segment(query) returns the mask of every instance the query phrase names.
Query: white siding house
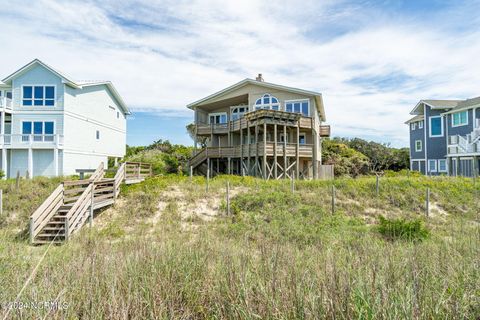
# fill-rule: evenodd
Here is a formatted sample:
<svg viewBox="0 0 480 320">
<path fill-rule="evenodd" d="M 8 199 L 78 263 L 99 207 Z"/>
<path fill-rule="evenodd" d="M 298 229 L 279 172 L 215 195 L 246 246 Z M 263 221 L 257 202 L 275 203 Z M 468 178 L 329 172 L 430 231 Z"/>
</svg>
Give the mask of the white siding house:
<svg viewBox="0 0 480 320">
<path fill-rule="evenodd" d="M 1 168 L 7 177 L 15 177 L 18 171 L 22 177 L 28 173 L 31 176 L 54 176 L 75 174 L 75 169 L 95 169 L 102 161 L 106 166 L 109 157 L 120 158 L 124 156 L 126 144 L 126 116 L 131 113 L 110 81 L 95 82 L 74 81 L 39 60 L 35 59 L 0 82 L 0 134 Z"/>
</svg>

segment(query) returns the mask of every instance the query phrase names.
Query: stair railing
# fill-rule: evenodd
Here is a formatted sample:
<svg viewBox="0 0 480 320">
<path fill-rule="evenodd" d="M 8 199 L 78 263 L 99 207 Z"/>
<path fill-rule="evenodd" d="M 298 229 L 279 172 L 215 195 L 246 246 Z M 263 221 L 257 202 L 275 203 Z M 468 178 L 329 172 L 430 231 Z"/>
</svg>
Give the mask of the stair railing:
<svg viewBox="0 0 480 320">
<path fill-rule="evenodd" d="M 121 163 L 115 175 L 114 180 L 114 198 L 117 198 L 120 192 L 120 188 L 121 184 L 125 179 L 126 170 L 125 172 L 126 163 Z"/>
<path fill-rule="evenodd" d="M 60 184 L 33 214 L 29 217 L 29 234 L 30 242 L 32 245 L 35 237 L 56 213 L 59 208 L 63 205 L 63 193 L 64 189 L 63 184 Z"/>
<path fill-rule="evenodd" d="M 88 214 L 89 210 L 93 205 L 93 199 L 94 181 L 88 185 L 88 186 L 82 193 L 81 195 L 71 208 L 66 215 L 65 224 L 65 240 L 68 240 L 69 236 L 73 234 L 81 228 L 87 219 L 86 218 Z"/>
</svg>

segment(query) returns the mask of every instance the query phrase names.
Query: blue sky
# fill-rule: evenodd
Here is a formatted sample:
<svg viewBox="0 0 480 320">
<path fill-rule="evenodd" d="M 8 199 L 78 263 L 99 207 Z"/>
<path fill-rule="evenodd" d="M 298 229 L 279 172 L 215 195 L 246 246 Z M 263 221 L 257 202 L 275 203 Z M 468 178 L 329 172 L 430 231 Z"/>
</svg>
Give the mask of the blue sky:
<svg viewBox="0 0 480 320">
<path fill-rule="evenodd" d="M 192 115 L 185 105 L 248 77 L 262 72 L 266 81 L 317 91 L 323 94 L 328 122 L 334 136 L 351 137 L 356 136 L 405 147 L 408 142 L 408 129 L 403 123 L 409 118 L 409 112 L 420 99 L 458 99 L 479 96 L 480 70 L 480 1 L 400 1 L 340 0 L 296 1 L 263 1 L 259 0 L 225 1 L 142 0 L 134 2 L 110 0 L 94 1 L 68 1 L 40 0 L 27 4 L 19 1 L 2 1 L 0 42 L 3 48 L 0 75 L 7 75 L 34 58 L 39 58 L 78 80 L 112 80 L 135 115 L 128 121 L 128 143 L 134 145 L 148 144 L 157 139 L 168 139 L 175 143 L 191 143 L 184 127 L 192 120 Z"/>
</svg>

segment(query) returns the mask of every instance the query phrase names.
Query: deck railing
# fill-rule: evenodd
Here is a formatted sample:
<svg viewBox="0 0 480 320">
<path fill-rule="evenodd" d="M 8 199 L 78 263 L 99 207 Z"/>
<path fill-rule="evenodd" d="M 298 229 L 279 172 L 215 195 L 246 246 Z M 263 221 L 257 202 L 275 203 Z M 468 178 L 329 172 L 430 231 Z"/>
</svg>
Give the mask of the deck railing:
<svg viewBox="0 0 480 320">
<path fill-rule="evenodd" d="M 37 145 L 37 144 L 42 145 L 57 145 L 61 146 L 64 142 L 64 136 L 57 134 L 4 134 L 0 136 L 0 144 L 7 145 L 16 145 L 20 146 Z"/>
<path fill-rule="evenodd" d="M 9 98 L 4 97 L 0 97 L 0 108 L 10 109 L 11 111 L 12 107 L 12 100 Z"/>
</svg>

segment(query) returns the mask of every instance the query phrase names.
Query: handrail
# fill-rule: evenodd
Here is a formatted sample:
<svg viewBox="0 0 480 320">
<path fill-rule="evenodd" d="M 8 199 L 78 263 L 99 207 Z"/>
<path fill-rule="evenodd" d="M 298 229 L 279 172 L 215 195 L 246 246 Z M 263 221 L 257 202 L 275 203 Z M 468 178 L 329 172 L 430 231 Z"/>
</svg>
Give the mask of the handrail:
<svg viewBox="0 0 480 320">
<path fill-rule="evenodd" d="M 30 217 L 29 221 L 30 235 L 30 242 L 32 243 L 35 236 L 40 232 L 43 227 L 49 220 L 57 211 L 59 207 L 63 204 L 63 190 L 64 192 L 63 184 L 60 184 L 44 202 L 40 206 Z"/>
<path fill-rule="evenodd" d="M 105 174 L 104 169 L 104 164 L 102 161 L 95 171 L 91 176 L 89 180 L 91 181 L 95 181 L 99 179 L 103 178 L 104 174 Z"/>
<path fill-rule="evenodd" d="M 69 235 L 74 233 L 77 230 L 84 224 L 78 225 L 79 221 L 81 223 L 83 218 L 89 207 L 93 205 L 92 200 L 92 194 L 94 186 L 94 183 L 91 183 L 82 193 L 81 195 L 66 215 L 65 226 L 65 239 L 69 240 L 68 239 Z"/>
<path fill-rule="evenodd" d="M 122 182 L 125 178 L 126 173 L 125 169 L 126 165 L 125 163 L 122 163 L 118 169 L 116 174 L 114 178 L 114 191 L 115 193 L 114 198 L 117 198 L 120 192 L 120 186 Z"/>
</svg>

